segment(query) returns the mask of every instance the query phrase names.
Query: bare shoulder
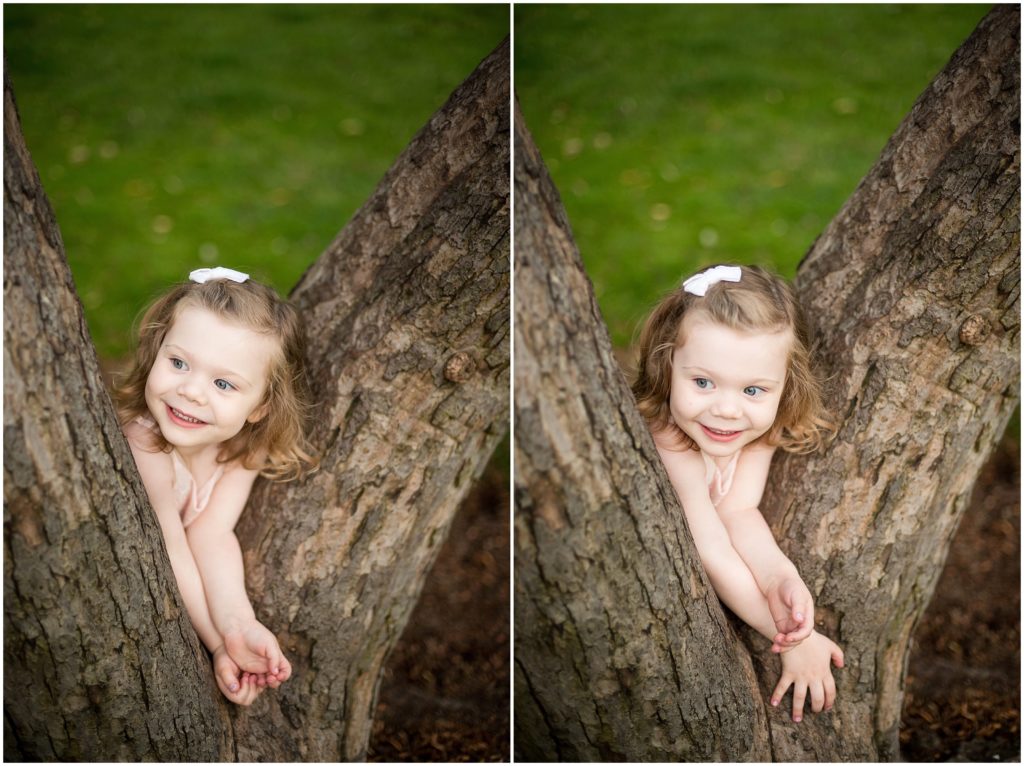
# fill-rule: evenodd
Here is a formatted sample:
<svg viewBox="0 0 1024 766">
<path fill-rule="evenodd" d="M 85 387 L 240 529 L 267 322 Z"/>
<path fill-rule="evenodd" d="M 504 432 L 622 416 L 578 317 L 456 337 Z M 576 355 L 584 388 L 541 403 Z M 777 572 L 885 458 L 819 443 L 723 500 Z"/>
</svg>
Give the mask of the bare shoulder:
<svg viewBox="0 0 1024 766">
<path fill-rule="evenodd" d="M 173 491 L 174 471 L 169 453 L 162 451 L 156 442 L 152 430 L 137 422 L 129 422 L 122 429 L 131 449 L 135 463 L 151 503 L 158 512 L 168 509 L 174 510 L 174 495 Z"/>
<path fill-rule="evenodd" d="M 246 467 L 241 461 L 236 460 L 228 463 L 223 466 L 223 473 L 219 483 L 225 483 L 235 486 L 243 486 L 250 487 L 258 476 L 261 469 L 251 469 Z"/>
<path fill-rule="evenodd" d="M 160 452 L 159 448 L 155 440 L 155 435 L 153 429 L 144 425 L 136 420 L 133 420 L 122 426 L 122 431 L 133 451 L 139 450 L 147 452 Z"/>
<path fill-rule="evenodd" d="M 699 450 L 679 447 L 676 437 L 666 431 L 656 432 L 652 430 L 652 434 L 656 447 L 670 478 L 696 476 L 703 477 L 705 469 Z"/>
<path fill-rule="evenodd" d="M 775 453 L 777 448 L 772 445 L 761 443 L 754 443 L 743 448 L 739 462 L 747 466 L 761 468 L 767 470 Z"/>
<path fill-rule="evenodd" d="M 190 535 L 203 535 L 213 532 L 227 532 L 233 530 L 247 503 L 253 483 L 259 474 L 258 470 L 245 468 L 240 461 L 233 461 L 223 466 L 223 472 L 213 489 L 207 507 L 188 528 Z"/>
<path fill-rule="evenodd" d="M 724 517 L 736 511 L 741 511 L 759 507 L 769 472 L 771 461 L 776 448 L 770 445 L 752 444 L 743 448 L 738 461 L 734 479 L 731 489 L 718 505 L 718 513 Z"/>
</svg>

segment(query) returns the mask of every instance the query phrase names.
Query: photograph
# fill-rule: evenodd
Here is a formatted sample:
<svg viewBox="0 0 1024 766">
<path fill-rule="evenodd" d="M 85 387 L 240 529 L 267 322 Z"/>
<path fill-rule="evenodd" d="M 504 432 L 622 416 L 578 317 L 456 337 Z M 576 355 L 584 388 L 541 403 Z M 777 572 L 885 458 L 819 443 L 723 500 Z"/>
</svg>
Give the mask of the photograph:
<svg viewBox="0 0 1024 766">
<path fill-rule="evenodd" d="M 4 761 L 118 762 L 508 761 L 510 757 L 510 642 L 511 110 L 510 12 L 507 4 L 225 4 L 221 5 L 15 4 L 4 8 Z"/>
<path fill-rule="evenodd" d="M 517 3 L 514 16 L 513 758 L 520 762 L 1019 761 L 1020 401 L 1020 7 L 969 5 L 577 4 Z"/>
<path fill-rule="evenodd" d="M 1020 762 L 1020 318 L 1020 6 L 1011 4 L 480 2 L 4 4 L 4 760 L 9 762 L 344 763 Z"/>
</svg>

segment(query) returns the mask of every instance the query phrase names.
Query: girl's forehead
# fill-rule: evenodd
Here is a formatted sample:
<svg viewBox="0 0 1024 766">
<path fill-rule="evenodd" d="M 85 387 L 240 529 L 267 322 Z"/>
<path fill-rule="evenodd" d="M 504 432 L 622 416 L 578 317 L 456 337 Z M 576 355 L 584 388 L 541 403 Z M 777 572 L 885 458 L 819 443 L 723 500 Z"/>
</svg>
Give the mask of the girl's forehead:
<svg viewBox="0 0 1024 766">
<path fill-rule="evenodd" d="M 769 342 L 777 341 L 786 344 L 787 352 L 796 337 L 791 327 L 778 327 L 759 329 L 737 329 L 716 321 L 704 312 L 687 313 L 680 324 L 677 333 L 677 348 L 683 347 L 688 341 L 709 342 L 731 341 L 736 342 L 763 340 Z"/>
<path fill-rule="evenodd" d="M 794 335 L 791 329 L 774 329 L 759 331 L 736 330 L 705 317 L 699 317 L 690 321 L 684 320 L 680 329 L 676 355 L 682 366 L 694 366 L 729 377 L 750 375 L 781 380 L 788 366 L 789 356 L 794 340 Z"/>
<path fill-rule="evenodd" d="M 275 335 L 263 333 L 204 308 L 192 305 L 183 305 L 176 313 L 165 335 L 164 343 L 178 345 L 193 354 L 235 367 L 244 367 L 249 370 L 264 372 L 274 356 L 280 353 L 280 341 Z"/>
</svg>

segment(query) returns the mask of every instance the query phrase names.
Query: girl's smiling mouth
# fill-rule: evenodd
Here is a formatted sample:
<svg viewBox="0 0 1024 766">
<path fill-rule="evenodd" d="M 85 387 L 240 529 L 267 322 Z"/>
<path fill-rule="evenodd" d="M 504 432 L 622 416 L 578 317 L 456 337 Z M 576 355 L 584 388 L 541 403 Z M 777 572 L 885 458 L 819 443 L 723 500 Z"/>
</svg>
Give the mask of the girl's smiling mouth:
<svg viewBox="0 0 1024 766">
<path fill-rule="evenodd" d="M 193 417 L 169 405 L 166 405 L 168 414 L 172 422 L 184 428 L 195 428 L 207 425 L 206 422 Z"/>
<path fill-rule="evenodd" d="M 739 436 L 743 431 L 725 431 L 716 429 L 712 429 L 702 424 L 700 424 L 703 431 L 712 440 L 720 442 L 727 442 L 732 440 Z"/>
</svg>

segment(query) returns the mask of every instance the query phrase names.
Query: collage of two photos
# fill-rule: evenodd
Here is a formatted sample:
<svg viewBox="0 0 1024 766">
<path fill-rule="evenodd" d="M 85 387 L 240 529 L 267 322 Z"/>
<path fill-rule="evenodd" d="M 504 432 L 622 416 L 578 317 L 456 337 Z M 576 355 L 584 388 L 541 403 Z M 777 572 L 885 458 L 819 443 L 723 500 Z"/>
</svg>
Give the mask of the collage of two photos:
<svg viewBox="0 0 1024 766">
<path fill-rule="evenodd" d="M 14 3 L 4 6 L 4 756 L 6 761 L 363 762 L 1019 760 L 1020 8 L 988 5 L 400 4 L 107 5 Z"/>
</svg>

